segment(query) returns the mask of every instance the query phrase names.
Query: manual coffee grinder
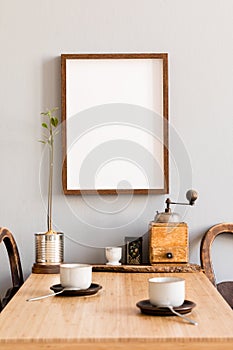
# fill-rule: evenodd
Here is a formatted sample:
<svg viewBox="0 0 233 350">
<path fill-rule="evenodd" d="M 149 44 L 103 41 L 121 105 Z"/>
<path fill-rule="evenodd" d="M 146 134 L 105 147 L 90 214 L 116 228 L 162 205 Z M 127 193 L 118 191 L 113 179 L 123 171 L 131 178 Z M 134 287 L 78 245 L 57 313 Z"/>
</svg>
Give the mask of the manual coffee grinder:
<svg viewBox="0 0 233 350">
<path fill-rule="evenodd" d="M 149 229 L 149 259 L 151 265 L 159 263 L 187 263 L 188 261 L 189 246 L 188 233 L 188 226 L 185 222 L 181 222 L 179 214 L 175 213 L 171 211 L 170 205 L 174 204 L 181 205 L 194 205 L 195 202 L 198 196 L 197 192 L 194 190 L 187 190 L 186 197 L 189 203 L 184 203 L 172 202 L 168 197 L 165 202 L 166 206 L 165 211 L 161 213 L 157 212 L 155 216 L 154 221 L 150 222 Z"/>
</svg>

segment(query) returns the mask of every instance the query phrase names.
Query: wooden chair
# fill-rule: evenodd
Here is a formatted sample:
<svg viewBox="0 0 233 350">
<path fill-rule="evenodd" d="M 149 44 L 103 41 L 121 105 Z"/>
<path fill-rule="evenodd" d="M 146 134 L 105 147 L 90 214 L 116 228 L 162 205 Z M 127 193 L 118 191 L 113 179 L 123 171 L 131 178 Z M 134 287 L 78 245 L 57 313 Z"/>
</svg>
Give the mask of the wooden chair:
<svg viewBox="0 0 233 350">
<path fill-rule="evenodd" d="M 233 281 L 226 281 L 216 284 L 215 276 L 211 256 L 211 247 L 214 240 L 217 236 L 223 233 L 233 233 L 233 223 L 222 223 L 213 226 L 206 232 L 202 239 L 200 251 L 201 265 L 205 273 L 209 279 L 212 283 L 218 290 L 230 306 L 233 308 Z"/>
<path fill-rule="evenodd" d="M 0 303 L 0 311 L 5 307 L 10 300 L 15 294 L 22 285 L 24 281 L 20 258 L 17 246 L 14 238 L 11 232 L 6 228 L 2 227 L 1 229 L 0 227 L 0 244 L 2 241 L 5 245 L 8 254 L 11 272 L 12 283 L 12 287 L 8 289 L 5 296 Z"/>
</svg>

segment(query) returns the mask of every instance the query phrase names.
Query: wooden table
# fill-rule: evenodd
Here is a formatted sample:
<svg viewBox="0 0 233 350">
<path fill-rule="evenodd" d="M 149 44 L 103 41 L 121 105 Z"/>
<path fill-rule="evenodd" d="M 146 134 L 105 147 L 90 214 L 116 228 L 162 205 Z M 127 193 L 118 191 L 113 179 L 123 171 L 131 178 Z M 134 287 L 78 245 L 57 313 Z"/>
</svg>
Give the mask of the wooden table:
<svg viewBox="0 0 233 350">
<path fill-rule="evenodd" d="M 25 300 L 31 297 L 45 294 L 50 292 L 49 286 L 59 283 L 59 275 L 52 275 L 32 274 L 0 315 L 0 350 L 20 349 L 24 350 L 39 349 L 65 349 L 69 350 L 78 349 L 85 350 L 89 349 L 104 350 L 121 349 L 148 350 L 156 349 L 163 350 L 220 350 L 233 350 L 233 312 L 227 304 L 202 272 L 184 273 L 139 273 L 93 272 L 93 281 L 103 286 L 102 292 L 94 296 L 78 297 L 66 297 L 56 296 L 38 301 L 29 302 Z M 197 305 L 188 316 L 198 321 L 198 326 L 194 326 L 175 316 L 164 317 L 143 315 L 136 306 L 137 301 L 148 299 L 147 283 L 148 278 L 159 275 L 180 276 L 186 279 L 186 299 L 194 301 Z"/>
</svg>

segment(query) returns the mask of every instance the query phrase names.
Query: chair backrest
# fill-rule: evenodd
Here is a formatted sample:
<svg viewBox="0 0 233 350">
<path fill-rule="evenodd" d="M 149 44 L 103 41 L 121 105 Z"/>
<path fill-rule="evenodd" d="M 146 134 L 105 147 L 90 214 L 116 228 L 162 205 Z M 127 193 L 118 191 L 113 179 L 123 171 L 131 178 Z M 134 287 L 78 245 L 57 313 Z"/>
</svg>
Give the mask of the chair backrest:
<svg viewBox="0 0 233 350">
<path fill-rule="evenodd" d="M 6 295 L 0 304 L 0 309 L 6 306 L 6 305 L 23 283 L 24 282 L 23 275 L 20 258 L 18 249 L 14 238 L 12 234 L 7 228 L 3 227 L 1 228 L 0 229 L 0 243 L 4 243 L 7 250 L 8 255 L 9 259 L 11 273 L 12 283 L 12 288 L 11 288 L 7 291 Z"/>
<path fill-rule="evenodd" d="M 215 238 L 219 235 L 223 233 L 232 233 L 233 235 L 233 223 L 221 223 L 211 227 L 205 234 L 202 239 L 201 243 L 200 252 L 201 265 L 210 281 L 212 282 L 215 287 L 216 285 L 215 275 L 214 273 L 211 256 L 211 250 L 212 244 Z"/>
</svg>

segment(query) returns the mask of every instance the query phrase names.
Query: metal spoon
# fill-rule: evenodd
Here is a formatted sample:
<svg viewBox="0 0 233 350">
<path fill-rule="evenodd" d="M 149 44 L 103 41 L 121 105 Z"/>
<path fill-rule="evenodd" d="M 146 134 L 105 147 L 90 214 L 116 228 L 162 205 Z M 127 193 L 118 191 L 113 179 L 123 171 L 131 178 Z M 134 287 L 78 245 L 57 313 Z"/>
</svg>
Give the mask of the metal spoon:
<svg viewBox="0 0 233 350">
<path fill-rule="evenodd" d="M 162 307 L 166 307 L 173 313 L 177 316 L 178 316 L 190 323 L 194 325 L 198 325 L 199 324 L 195 321 L 174 310 L 173 306 L 169 305 L 161 305 L 157 306 L 158 308 Z"/>
<path fill-rule="evenodd" d="M 170 310 L 172 312 L 176 315 L 180 317 L 190 323 L 194 325 L 198 325 L 199 324 L 195 321 L 174 310 L 174 309 L 171 305 L 167 305 L 167 306 Z"/>
<path fill-rule="evenodd" d="M 34 301 L 50 297 L 50 296 L 54 296 L 62 293 L 62 292 L 70 290 L 74 291 L 76 290 L 80 290 L 80 288 L 72 288 L 74 287 L 70 288 L 66 287 L 67 288 L 64 288 L 56 292 L 41 296 L 30 298 L 25 301 Z"/>
</svg>

